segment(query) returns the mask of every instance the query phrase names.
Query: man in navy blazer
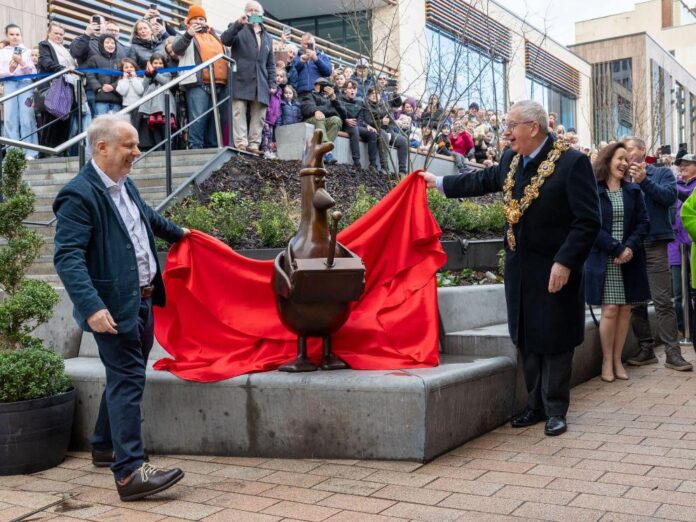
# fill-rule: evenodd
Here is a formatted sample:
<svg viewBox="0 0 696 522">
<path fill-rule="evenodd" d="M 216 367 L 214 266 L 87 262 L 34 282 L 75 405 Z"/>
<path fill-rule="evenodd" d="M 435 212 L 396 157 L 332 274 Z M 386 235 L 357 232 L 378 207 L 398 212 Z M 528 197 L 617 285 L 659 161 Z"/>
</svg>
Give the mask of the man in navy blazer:
<svg viewBox="0 0 696 522">
<path fill-rule="evenodd" d="M 106 373 L 106 385 L 91 443 L 93 463 L 97 466 L 111 466 L 120 498 L 125 501 L 139 499 L 168 488 L 184 477 L 181 469 L 163 470 L 147 464 L 142 445 L 140 405 L 144 388 L 147 359 L 154 340 L 152 305 L 164 306 L 165 292 L 154 241 L 155 236 L 175 243 L 190 232 L 178 227 L 159 215 L 143 201 L 134 183 L 128 178 L 134 160 L 140 155 L 137 132 L 125 117 L 106 115 L 93 120 L 88 130 L 88 140 L 93 157 L 57 195 L 52 208 L 57 218 L 54 265 L 74 305 L 74 317 L 84 330 L 93 332 Z"/>
</svg>

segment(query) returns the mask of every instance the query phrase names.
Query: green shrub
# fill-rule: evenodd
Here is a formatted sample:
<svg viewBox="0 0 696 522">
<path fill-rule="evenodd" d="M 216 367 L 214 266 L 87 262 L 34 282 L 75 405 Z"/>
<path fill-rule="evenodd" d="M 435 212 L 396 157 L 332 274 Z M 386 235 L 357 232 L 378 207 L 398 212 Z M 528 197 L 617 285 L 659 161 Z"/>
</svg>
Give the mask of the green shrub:
<svg viewBox="0 0 696 522">
<path fill-rule="evenodd" d="M 45 281 L 26 279 L 25 272 L 38 256 L 43 242 L 39 235 L 22 224 L 33 211 L 35 196 L 22 178 L 27 163 L 22 150 L 10 149 L 3 163 L 2 184 L 0 188 L 4 199 L 0 204 L 0 235 L 6 239 L 6 244 L 0 248 L 0 289 L 5 294 L 0 306 L 0 402 L 24 400 L 49 396 L 68 390 L 70 383 L 65 375 L 61 356 L 43 348 L 41 340 L 32 336 L 31 332 L 40 324 L 49 320 L 58 301 L 58 293 Z"/>
<path fill-rule="evenodd" d="M 191 197 L 187 197 L 170 209 L 167 214 L 170 220 L 179 226 L 197 230 L 209 234 L 215 229 L 215 217 L 212 210 L 198 202 L 197 200 Z"/>
<path fill-rule="evenodd" d="M 252 203 L 246 198 L 240 196 L 234 192 L 217 192 L 211 195 L 210 204 L 210 208 L 215 217 L 215 226 L 226 243 L 233 246 L 239 243 L 248 228 L 252 215 Z"/>
<path fill-rule="evenodd" d="M 268 185 L 264 190 L 264 196 L 257 204 L 258 217 L 254 223 L 257 233 L 263 246 L 272 248 L 285 246 L 290 237 L 295 233 L 296 226 L 290 216 L 291 210 L 289 201 L 285 197 L 280 201 L 272 201 L 272 189 Z"/>
<path fill-rule="evenodd" d="M 44 348 L 35 346 L 18 351 L 0 351 L 0 402 L 11 402 L 34 399 L 52 396 L 67 391 L 70 387 L 70 382 L 64 371 L 64 362 L 60 355 Z"/>
<path fill-rule="evenodd" d="M 448 199 L 438 193 L 437 191 L 429 190 L 427 194 L 428 204 L 433 215 L 443 231 L 456 231 L 455 221 L 455 217 L 458 210 L 459 202 L 455 199 Z"/>
<path fill-rule="evenodd" d="M 364 185 L 360 185 L 357 190 L 355 199 L 347 211 L 342 223 L 342 228 L 344 228 L 356 221 L 371 209 L 379 200 L 378 198 L 370 194 Z"/>
<path fill-rule="evenodd" d="M 473 232 L 487 232 L 502 233 L 505 223 L 502 203 L 480 204 L 467 200 L 448 199 L 434 191 L 428 191 L 428 204 L 436 220 L 443 231 L 461 234 Z"/>
</svg>

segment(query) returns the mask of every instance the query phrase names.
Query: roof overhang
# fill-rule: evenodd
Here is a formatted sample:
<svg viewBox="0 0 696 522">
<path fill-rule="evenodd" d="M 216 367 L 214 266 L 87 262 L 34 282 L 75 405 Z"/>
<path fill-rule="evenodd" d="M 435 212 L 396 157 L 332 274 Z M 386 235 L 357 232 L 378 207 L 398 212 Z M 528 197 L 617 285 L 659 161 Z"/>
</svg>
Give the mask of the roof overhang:
<svg viewBox="0 0 696 522">
<path fill-rule="evenodd" d="M 262 4 L 268 13 L 280 20 L 319 16 L 326 15 L 347 13 L 374 9 L 380 7 L 396 4 L 396 0 L 325 0 L 318 2 L 315 0 L 264 0 Z"/>
</svg>

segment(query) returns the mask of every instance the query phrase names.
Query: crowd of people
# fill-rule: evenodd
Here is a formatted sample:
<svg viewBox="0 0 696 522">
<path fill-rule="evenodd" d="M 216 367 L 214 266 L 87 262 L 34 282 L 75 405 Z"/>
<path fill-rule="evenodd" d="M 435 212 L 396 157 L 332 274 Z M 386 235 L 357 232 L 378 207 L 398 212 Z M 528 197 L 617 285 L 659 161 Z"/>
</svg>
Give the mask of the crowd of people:
<svg viewBox="0 0 696 522">
<path fill-rule="evenodd" d="M 286 33 L 275 43 L 263 24 L 264 8 L 254 1 L 248 2 L 242 15 L 220 35 L 208 24 L 205 10 L 199 6 L 189 8 L 184 30 L 177 30 L 155 9 L 150 9 L 134 25 L 128 46 L 121 41 L 119 25 L 98 15 L 92 15 L 83 33 L 65 45 L 65 29 L 59 22 L 50 22 L 45 40 L 30 48 L 24 44 L 20 26 L 10 23 L 0 44 L 0 85 L 6 95 L 31 84 L 36 73 L 55 73 L 66 68 L 91 71 L 81 75 L 71 73 L 4 103 L 3 136 L 54 148 L 79 133 L 78 114 L 82 114 L 82 129 L 86 129 L 93 117 L 129 107 L 176 77 L 187 66 L 195 66 L 225 51 L 235 60 L 237 69 L 228 85 L 227 65 L 222 59 L 214 63 L 213 79 L 207 69 L 182 81 L 178 86 L 131 111 L 132 124 L 138 129 L 141 148 L 148 150 L 164 141 L 164 123 L 170 121 L 173 131 L 193 122 L 172 145 L 177 148 L 205 148 L 218 146 L 212 109 L 214 99 L 223 100 L 231 93 L 233 122 L 226 122 L 226 104 L 219 106 L 224 144 L 269 158 L 276 157 L 276 128 L 305 121 L 323 130 L 325 140 L 334 141 L 340 130 L 348 135 L 353 163 L 360 166 L 360 141 L 368 143 L 369 168 L 378 171 L 390 170 L 388 148 L 397 150 L 398 165 L 393 170 L 408 171 L 408 152 L 434 153 L 451 157 L 461 169 L 468 162 L 490 165 L 498 160 L 501 151 L 509 145 L 501 135 L 506 121 L 501 111 L 481 108 L 474 102 L 466 109 L 455 104 L 444 109 L 437 94 L 424 99 L 399 92 L 398 81 L 374 70 L 366 57 L 358 58 L 353 67 L 333 63 L 310 32 L 304 33 L 299 46 L 288 41 Z M 578 144 L 572 128 L 567 132 L 559 125 L 558 136 Z M 26 150 L 28 160 L 37 157 L 36 151 Z M 330 153 L 325 160 L 330 164 L 336 161 Z M 67 99 L 69 107 L 55 101 Z"/>
</svg>

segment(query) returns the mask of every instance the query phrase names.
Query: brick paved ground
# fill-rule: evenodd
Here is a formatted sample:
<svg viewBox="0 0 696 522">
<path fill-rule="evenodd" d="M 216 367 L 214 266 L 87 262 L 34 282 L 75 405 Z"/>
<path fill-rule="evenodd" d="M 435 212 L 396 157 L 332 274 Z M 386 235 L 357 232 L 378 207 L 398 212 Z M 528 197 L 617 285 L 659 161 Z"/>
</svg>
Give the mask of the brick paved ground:
<svg viewBox="0 0 696 522">
<path fill-rule="evenodd" d="M 0 477 L 0 520 L 10 520 L 40 509 L 30 520 L 130 520 L 142 522 L 169 519 L 224 521 L 363 521 L 416 520 L 421 521 L 552 520 L 573 521 L 696 520 L 696 374 L 670 371 L 659 365 L 630 370 L 631 381 L 607 384 L 595 379 L 573 390 L 568 434 L 555 438 L 544 437 L 542 424 L 517 431 L 505 426 L 472 441 L 426 465 L 405 462 L 298 460 L 182 456 L 154 457 L 154 465 L 182 467 L 187 473 L 185 479 L 172 490 L 136 503 L 120 503 L 108 470 L 93 469 L 86 453 L 74 453 L 59 467 L 30 476 Z M 692 347 L 686 347 L 687 359 L 694 360 Z M 46 507 L 64 498 L 68 499 L 53 507 Z"/>
</svg>

